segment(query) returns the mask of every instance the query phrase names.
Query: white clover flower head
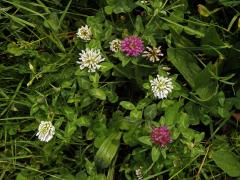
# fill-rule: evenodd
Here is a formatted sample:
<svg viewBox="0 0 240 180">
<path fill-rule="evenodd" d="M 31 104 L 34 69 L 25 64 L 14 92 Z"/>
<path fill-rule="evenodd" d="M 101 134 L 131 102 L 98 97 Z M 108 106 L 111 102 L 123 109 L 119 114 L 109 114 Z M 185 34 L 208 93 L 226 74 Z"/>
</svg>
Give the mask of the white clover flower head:
<svg viewBox="0 0 240 180">
<path fill-rule="evenodd" d="M 78 37 L 86 41 L 90 41 L 92 36 L 91 28 L 86 25 L 85 26 L 81 26 L 78 30 L 77 34 L 76 32 L 77 36 Z"/>
<path fill-rule="evenodd" d="M 50 121 L 41 121 L 40 125 L 39 125 L 37 134 L 36 135 L 40 141 L 44 141 L 46 142 L 50 141 L 53 137 L 53 136 L 55 133 L 55 128 Z"/>
<path fill-rule="evenodd" d="M 150 80 L 151 87 L 154 95 L 156 98 L 161 99 L 167 98 L 168 94 L 172 92 L 173 88 L 173 86 L 172 79 L 170 78 L 157 75 L 157 77 L 152 80 Z"/>
<path fill-rule="evenodd" d="M 143 180 L 142 169 L 141 165 L 139 168 L 135 170 L 135 175 L 136 173 L 137 180 Z"/>
<path fill-rule="evenodd" d="M 164 55 L 161 51 L 161 46 L 157 47 L 159 48 L 154 47 L 152 48 L 148 46 L 146 48 L 148 49 L 144 51 L 142 56 L 147 58 L 148 59 L 152 62 L 158 61 L 160 60 L 159 58 L 160 56 L 164 56 Z"/>
<path fill-rule="evenodd" d="M 120 50 L 121 46 L 121 40 L 117 39 L 114 39 L 116 40 L 112 40 L 109 44 L 110 44 L 110 50 L 114 52 L 118 52 Z"/>
<path fill-rule="evenodd" d="M 79 60 L 81 60 L 76 62 L 79 64 L 80 64 L 80 69 L 88 68 L 88 72 L 96 72 L 96 70 L 98 70 L 101 66 L 102 65 L 98 64 L 106 59 L 102 57 L 99 49 L 89 49 L 87 48 L 86 50 L 82 50 L 82 51 L 83 52 L 79 53 L 80 57 Z"/>
</svg>

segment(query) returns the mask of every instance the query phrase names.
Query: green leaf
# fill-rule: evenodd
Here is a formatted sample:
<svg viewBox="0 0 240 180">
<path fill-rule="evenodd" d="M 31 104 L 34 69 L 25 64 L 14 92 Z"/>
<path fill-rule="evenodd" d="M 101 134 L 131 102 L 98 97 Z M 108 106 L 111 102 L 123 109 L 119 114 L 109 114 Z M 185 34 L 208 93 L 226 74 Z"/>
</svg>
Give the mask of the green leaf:
<svg viewBox="0 0 240 180">
<path fill-rule="evenodd" d="M 216 55 L 221 55 L 221 54 L 218 47 L 216 46 L 225 46 L 224 42 L 221 40 L 219 35 L 216 29 L 213 25 L 212 25 L 205 29 L 205 36 L 206 37 L 202 38 L 201 44 L 203 47 L 203 52 L 207 54 L 208 55 L 213 55 L 218 56 Z"/>
<path fill-rule="evenodd" d="M 225 99 L 225 95 L 223 91 L 220 91 L 218 94 L 218 100 L 220 105 L 223 106 L 224 106 Z"/>
<path fill-rule="evenodd" d="M 31 123 L 30 123 L 27 125 L 22 129 L 21 128 L 21 132 L 26 132 L 33 131 L 33 130 L 38 128 L 38 124 L 35 122 Z"/>
<path fill-rule="evenodd" d="M 77 129 L 75 122 L 68 122 L 66 128 L 65 127 L 64 137 L 69 138 L 70 138 Z"/>
<path fill-rule="evenodd" d="M 75 120 L 77 115 L 76 114 L 73 108 L 72 108 L 68 106 L 64 106 L 62 107 L 61 107 L 63 111 L 63 113 L 67 118 L 69 120 L 74 121 Z"/>
<path fill-rule="evenodd" d="M 217 80 L 214 79 L 211 70 L 213 65 L 209 64 L 199 73 L 198 74 L 195 78 L 195 88 L 194 88 L 197 94 L 200 98 L 199 100 L 203 101 L 207 101 L 209 100 L 217 94 L 218 90 L 218 84 Z M 207 87 L 206 85 L 207 83 Z"/>
<path fill-rule="evenodd" d="M 178 28 L 184 28 L 182 29 L 186 31 L 185 32 L 191 35 L 196 35 L 198 37 L 204 37 L 205 34 L 197 30 L 191 28 L 187 26 L 184 26 L 178 23 L 175 23 L 177 22 L 171 20 L 171 19 L 163 17 L 160 18 L 167 22 L 171 25 L 177 29 Z"/>
<path fill-rule="evenodd" d="M 86 173 L 87 172 L 80 171 L 82 172 L 78 172 L 76 175 L 76 180 L 87 179 L 88 179 L 88 177 Z"/>
<path fill-rule="evenodd" d="M 104 9 L 106 13 L 106 14 L 111 15 L 113 11 L 113 7 L 111 6 L 107 6 L 105 7 L 104 8 Z"/>
<path fill-rule="evenodd" d="M 171 137 L 174 141 L 175 140 L 179 137 L 180 133 L 179 129 L 175 129 L 175 130 L 171 132 Z"/>
<path fill-rule="evenodd" d="M 160 151 L 164 159 L 168 158 L 167 157 L 166 149 L 160 149 Z"/>
<path fill-rule="evenodd" d="M 138 138 L 138 142 L 139 141 L 144 144 L 147 145 L 152 146 L 152 142 L 151 141 L 150 136 L 142 136 Z"/>
<path fill-rule="evenodd" d="M 95 40 L 91 40 L 91 42 L 95 42 L 96 44 L 95 48 L 99 47 L 100 44 L 98 44 L 103 37 L 104 33 L 103 32 L 104 16 L 101 12 L 100 12 L 95 15 L 97 16 L 88 16 L 87 19 L 87 24 L 90 26 L 93 36 L 96 40 L 96 43 Z M 91 46 L 89 43 L 88 47 L 94 48 L 92 44 Z"/>
<path fill-rule="evenodd" d="M 67 80 L 69 81 L 65 81 L 61 82 L 61 88 L 71 88 L 73 83 L 74 82 Z M 43 68 L 44 68 L 44 67 L 43 66 Z M 47 71 L 46 70 L 46 72 L 47 72 Z"/>
<path fill-rule="evenodd" d="M 106 95 L 104 91 L 104 90 L 97 88 L 92 89 L 90 90 L 90 94 L 96 98 L 104 101 L 105 99 L 106 101 Z"/>
<path fill-rule="evenodd" d="M 206 126 L 210 124 L 211 120 L 211 118 L 206 114 L 204 114 L 201 119 L 201 122 Z"/>
<path fill-rule="evenodd" d="M 52 33 L 49 35 L 47 35 L 50 40 L 63 52 L 65 52 L 65 50 L 64 46 L 59 38 L 56 34 Z"/>
<path fill-rule="evenodd" d="M 109 40 L 113 32 L 113 26 L 111 25 L 112 24 L 107 21 L 105 21 L 104 36 L 102 40 L 103 41 Z"/>
<path fill-rule="evenodd" d="M 136 108 L 140 110 L 142 109 L 151 103 L 151 99 L 147 98 L 143 98 L 145 99 L 141 99 L 138 103 Z"/>
<path fill-rule="evenodd" d="M 88 77 L 89 73 L 85 70 L 81 70 L 80 68 L 77 68 L 75 72 L 75 75 L 78 76 L 83 76 Z"/>
<path fill-rule="evenodd" d="M 5 14 L 10 18 L 8 19 L 12 19 L 12 21 L 16 21 L 14 22 L 21 24 L 19 25 L 26 26 L 27 25 L 33 27 L 31 28 L 36 28 L 36 25 L 29 22 L 23 19 L 19 18 L 16 16 L 8 14 Z"/>
<path fill-rule="evenodd" d="M 118 100 L 118 96 L 116 92 L 110 90 L 105 92 L 107 96 L 109 102 L 114 103 L 116 103 Z"/>
<path fill-rule="evenodd" d="M 187 113 L 181 112 L 180 115 L 178 122 L 178 126 L 179 124 L 178 128 L 181 129 L 185 129 L 189 127 L 189 118 Z"/>
<path fill-rule="evenodd" d="M 201 119 L 201 117 L 205 116 L 203 115 L 205 114 L 201 113 L 200 108 L 200 106 L 192 102 L 190 102 L 186 104 L 185 107 L 186 110 L 189 116 L 189 122 L 191 125 L 195 125 L 199 124 L 199 123 Z"/>
<path fill-rule="evenodd" d="M 240 29 L 240 18 L 238 18 L 238 29 Z"/>
<path fill-rule="evenodd" d="M 184 138 L 186 138 L 189 142 L 193 140 L 191 139 L 194 139 L 195 135 L 197 132 L 189 128 L 185 129 L 180 129 L 181 132 Z"/>
<path fill-rule="evenodd" d="M 169 59 L 172 63 L 178 70 L 183 76 L 190 85 L 196 92 L 199 97 L 200 97 L 199 100 L 203 101 L 207 101 L 211 99 L 212 97 L 216 95 L 218 88 L 218 81 L 213 78 L 212 65 L 210 64 L 207 65 L 204 70 L 201 70 L 199 66 L 197 64 L 196 60 L 191 54 L 184 50 L 180 50 L 172 48 L 169 48 L 167 52 L 168 52 L 168 57 Z M 208 86 L 205 85 L 208 84 Z"/>
<path fill-rule="evenodd" d="M 135 105 L 128 101 L 121 101 L 120 104 L 124 109 L 130 110 L 134 110 L 135 109 Z"/>
<path fill-rule="evenodd" d="M 127 133 L 126 131 L 123 136 L 123 140 L 124 144 L 128 145 L 132 147 L 132 146 L 136 146 L 138 143 L 136 140 L 136 136 L 138 135 L 135 134 L 135 130 L 134 129 L 130 129 Z"/>
<path fill-rule="evenodd" d="M 228 29 L 226 30 L 230 31 L 235 22 L 238 20 L 238 23 L 239 23 L 240 23 L 239 18 L 238 19 L 239 15 L 237 12 L 236 15 L 233 17 L 228 26 Z M 239 24 L 238 24 L 238 29 L 240 27 Z"/>
<path fill-rule="evenodd" d="M 240 1 L 238 0 L 219 0 L 219 4 L 220 3 L 225 6 L 230 6 L 231 7 L 235 6 L 240 5 Z"/>
<path fill-rule="evenodd" d="M 195 78 L 201 70 L 197 63 L 196 59 L 189 53 L 185 50 L 181 49 L 181 50 L 173 48 L 168 48 L 167 52 L 168 56 L 168 58 L 171 62 L 178 70 L 181 73 L 185 79 L 190 85 L 193 89 L 195 86 Z"/>
<path fill-rule="evenodd" d="M 147 41 L 147 43 L 154 47 L 158 46 L 157 45 L 157 43 L 153 35 L 151 34 L 145 34 L 142 36 L 143 40 Z"/>
<path fill-rule="evenodd" d="M 131 120 L 141 120 L 142 118 L 142 111 L 140 111 L 135 109 L 130 112 L 130 116 Z"/>
<path fill-rule="evenodd" d="M 150 83 L 143 83 L 143 88 L 146 89 L 150 89 L 151 88 Z"/>
<path fill-rule="evenodd" d="M 81 106 L 79 107 L 83 108 L 89 105 L 93 102 L 93 99 L 89 96 L 84 96 L 83 98 L 82 96 L 81 102 Z"/>
<path fill-rule="evenodd" d="M 200 15 L 206 17 L 210 16 L 211 13 L 209 11 L 204 5 L 200 4 L 198 4 L 197 7 L 198 7 L 198 11 Z"/>
<path fill-rule="evenodd" d="M 240 89 L 238 89 L 236 93 L 236 96 L 240 98 Z"/>
<path fill-rule="evenodd" d="M 223 107 L 218 107 L 217 110 L 219 115 L 224 118 L 228 117 L 232 116 L 231 115 L 227 109 Z"/>
<path fill-rule="evenodd" d="M 128 120 L 130 119 L 124 118 L 123 118 L 120 120 L 119 129 L 123 130 L 127 130 L 128 131 L 131 127 L 133 124 Z"/>
<path fill-rule="evenodd" d="M 88 180 L 106 180 L 110 179 L 108 178 L 103 174 L 96 174 L 91 178 L 93 179 L 88 178 Z"/>
<path fill-rule="evenodd" d="M 89 127 L 90 125 L 90 119 L 91 121 L 90 117 L 86 116 L 82 116 L 75 121 L 76 125 L 80 126 L 78 127 L 84 126 L 85 127 Z"/>
<path fill-rule="evenodd" d="M 106 0 L 108 5 L 111 7 L 107 7 L 107 11 L 109 14 L 112 10 L 115 14 L 124 13 L 131 12 L 136 6 L 133 1 L 134 0 L 120 0 L 122 1 L 116 0 Z M 105 10 L 106 12 L 106 9 Z"/>
<path fill-rule="evenodd" d="M 113 64 L 109 62 L 102 62 L 101 65 L 100 71 L 104 73 L 108 71 L 113 68 Z"/>
<path fill-rule="evenodd" d="M 184 47 L 195 47 L 194 43 L 190 40 L 189 40 L 180 34 L 175 31 L 175 29 L 171 28 L 170 27 L 171 36 L 173 39 L 173 41 L 176 47 L 181 47 L 179 48 Z"/>
<path fill-rule="evenodd" d="M 94 87 L 98 87 L 98 85 L 100 77 L 98 73 L 96 73 L 89 75 L 90 82 L 91 80 Z"/>
<path fill-rule="evenodd" d="M 226 173 L 230 176 L 233 177 L 239 177 L 240 175 L 240 160 L 233 152 L 229 151 L 218 150 L 218 151 L 213 152 L 213 153 L 212 157 L 214 161 L 217 165 L 219 167 Z"/>
<path fill-rule="evenodd" d="M 143 25 L 141 16 L 138 15 L 136 19 L 135 25 L 135 29 L 138 34 L 143 32 L 144 30 L 144 26 Z"/>
<path fill-rule="evenodd" d="M 178 118 L 179 114 L 178 113 L 179 109 L 182 105 L 182 103 L 180 102 L 178 102 L 174 104 L 166 109 L 165 114 L 165 123 L 163 124 L 170 126 L 171 126 L 177 123 L 177 121 L 179 117 Z"/>
<path fill-rule="evenodd" d="M 44 20 L 44 26 L 50 29 L 55 32 L 57 32 L 59 28 L 59 21 L 58 17 L 56 13 L 51 13 L 49 16 L 49 18 Z"/>
<path fill-rule="evenodd" d="M 21 173 L 18 173 L 17 178 L 16 176 L 16 180 L 28 180 L 30 178 L 25 176 Z"/>
<path fill-rule="evenodd" d="M 160 153 L 161 153 L 159 148 L 155 146 L 153 146 L 152 149 L 151 153 L 152 161 L 155 162 L 159 159 Z"/>
<path fill-rule="evenodd" d="M 71 174 L 65 174 L 61 177 L 64 179 L 73 180 L 75 180 L 75 177 Z"/>
<path fill-rule="evenodd" d="M 205 133 L 203 132 L 199 133 L 195 133 L 194 137 L 195 135 L 194 140 L 195 145 L 197 143 L 199 143 L 204 139 Z"/>
<path fill-rule="evenodd" d="M 125 66 L 130 62 L 131 58 L 126 56 L 121 52 L 119 51 L 120 52 L 116 52 L 114 55 L 114 57 L 118 58 L 122 63 L 123 68 Z"/>
<path fill-rule="evenodd" d="M 87 140 L 91 140 L 94 139 L 94 132 L 90 129 L 88 129 L 86 133 L 86 138 Z"/>
<path fill-rule="evenodd" d="M 173 100 L 164 99 L 157 104 L 159 105 L 157 105 L 160 110 L 165 109 L 168 107 L 173 105 L 174 103 L 175 105 L 175 101 Z"/>
<path fill-rule="evenodd" d="M 90 161 L 86 158 L 85 157 L 86 164 L 85 162 L 85 167 L 88 174 L 92 176 L 95 175 L 96 171 L 95 163 Z"/>
<path fill-rule="evenodd" d="M 101 41 L 97 39 L 91 39 L 90 41 L 86 46 L 87 48 L 92 49 L 101 49 L 102 48 L 101 45 Z"/>
<path fill-rule="evenodd" d="M 111 163 L 117 152 L 118 148 L 120 144 L 120 140 L 122 133 L 120 132 L 115 132 L 113 133 L 107 137 L 103 143 L 98 150 L 96 154 L 95 159 L 96 165 L 100 167 L 101 168 L 107 168 Z"/>
<path fill-rule="evenodd" d="M 7 52 L 14 55 L 15 56 L 22 56 L 20 55 L 24 54 L 25 51 L 20 48 L 14 43 L 9 43 L 7 46 Z"/>
<path fill-rule="evenodd" d="M 77 77 L 77 79 L 79 87 L 85 90 L 89 90 L 91 86 L 91 83 L 87 78 L 83 77 Z"/>
<path fill-rule="evenodd" d="M 157 105 L 156 104 L 152 104 L 148 106 L 144 109 L 144 118 L 147 120 L 153 120 L 157 115 Z"/>
</svg>

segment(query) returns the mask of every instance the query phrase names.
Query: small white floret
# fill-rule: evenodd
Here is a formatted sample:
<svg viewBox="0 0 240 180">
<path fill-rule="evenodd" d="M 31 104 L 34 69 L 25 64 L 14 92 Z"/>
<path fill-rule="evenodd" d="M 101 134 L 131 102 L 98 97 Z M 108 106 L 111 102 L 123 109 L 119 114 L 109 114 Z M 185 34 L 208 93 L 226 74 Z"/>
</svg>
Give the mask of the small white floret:
<svg viewBox="0 0 240 180">
<path fill-rule="evenodd" d="M 40 141 L 48 142 L 49 141 L 53 138 L 53 136 L 55 133 L 55 128 L 50 121 L 41 121 L 40 125 L 39 125 L 37 134 L 36 135 Z"/>
<path fill-rule="evenodd" d="M 98 64 L 106 59 L 102 57 L 99 49 L 95 50 L 96 49 L 89 49 L 87 48 L 86 50 L 82 50 L 82 51 L 83 52 L 79 53 L 80 57 L 79 60 L 81 60 L 76 62 L 79 64 L 80 64 L 80 69 L 88 68 L 88 72 L 96 72 L 96 70 L 98 70 L 101 66 L 102 65 Z"/>
<path fill-rule="evenodd" d="M 148 49 L 144 51 L 142 56 L 145 57 L 152 62 L 158 61 L 161 59 L 158 57 L 163 56 L 165 55 L 161 52 L 161 46 L 157 47 L 159 48 L 154 47 L 152 48 L 148 46 L 148 47 L 145 48 Z"/>
<path fill-rule="evenodd" d="M 109 44 L 110 44 L 110 50 L 114 52 L 118 52 L 120 50 L 121 46 L 121 40 L 117 39 L 114 39 L 116 40 L 112 40 Z"/>
<path fill-rule="evenodd" d="M 91 28 L 86 25 L 84 26 L 83 26 L 79 28 L 77 34 L 76 32 L 77 36 L 78 37 L 86 41 L 92 40 L 91 39 L 92 35 Z"/>
<path fill-rule="evenodd" d="M 168 94 L 172 92 L 173 88 L 173 86 L 171 78 L 169 78 L 157 75 L 157 77 L 152 80 L 150 80 L 150 82 L 152 90 L 153 93 L 156 98 L 161 99 L 167 98 Z"/>
</svg>

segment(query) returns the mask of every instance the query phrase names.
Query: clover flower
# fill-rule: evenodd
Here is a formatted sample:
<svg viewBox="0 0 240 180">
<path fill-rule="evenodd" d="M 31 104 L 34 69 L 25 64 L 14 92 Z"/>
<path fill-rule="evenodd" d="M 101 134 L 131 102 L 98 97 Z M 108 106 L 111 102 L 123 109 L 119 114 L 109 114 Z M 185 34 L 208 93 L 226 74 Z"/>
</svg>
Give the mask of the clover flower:
<svg viewBox="0 0 240 180">
<path fill-rule="evenodd" d="M 171 94 L 173 87 L 172 80 L 169 78 L 157 75 L 157 77 L 152 80 L 150 80 L 151 87 L 154 95 L 157 98 L 162 99 L 167 97 L 170 92 Z"/>
<path fill-rule="evenodd" d="M 147 58 L 148 59 L 152 62 L 158 61 L 160 60 L 159 57 L 164 55 L 161 51 L 161 46 L 157 47 L 159 48 L 153 47 L 154 48 L 149 47 L 145 47 L 148 49 L 145 51 L 144 51 L 142 56 Z"/>
<path fill-rule="evenodd" d="M 86 24 L 84 27 L 83 25 L 80 29 L 79 27 L 77 34 L 76 32 L 77 36 L 78 37 L 79 37 L 84 40 L 87 41 L 91 40 L 92 35 L 91 28 L 89 28 Z"/>
<path fill-rule="evenodd" d="M 129 56 L 137 56 L 141 54 L 143 52 L 144 48 L 143 42 L 139 37 L 135 36 L 130 36 L 126 37 L 123 41 L 122 39 L 121 46 L 121 50 L 126 54 Z"/>
<path fill-rule="evenodd" d="M 154 143 L 160 145 L 161 147 L 165 147 L 168 144 L 172 142 L 172 140 L 170 136 L 170 132 L 168 128 L 165 126 L 160 126 L 162 127 L 157 127 L 152 129 L 151 135 L 151 139 L 153 142 Z"/>
<path fill-rule="evenodd" d="M 121 46 L 121 40 L 117 39 L 114 39 L 116 40 L 112 40 L 109 44 L 110 44 L 110 50 L 114 52 L 118 52 L 120 50 Z"/>
<path fill-rule="evenodd" d="M 40 141 L 44 141 L 46 142 L 50 141 L 53 137 L 53 136 L 55 133 L 55 128 L 50 121 L 41 121 L 40 125 L 39 125 L 37 134 L 36 135 Z"/>
<path fill-rule="evenodd" d="M 86 50 L 82 50 L 82 51 L 83 52 L 79 53 L 80 57 L 79 60 L 81 60 L 76 62 L 79 64 L 80 64 L 80 69 L 88 68 L 88 72 L 96 72 L 96 70 L 97 70 L 102 66 L 98 64 L 103 61 L 104 61 L 105 58 L 102 57 L 99 49 L 95 50 L 93 49 L 89 49 L 87 48 Z"/>
<path fill-rule="evenodd" d="M 139 168 L 135 170 L 135 175 L 136 173 L 137 180 L 143 180 L 142 169 L 141 165 Z"/>
</svg>

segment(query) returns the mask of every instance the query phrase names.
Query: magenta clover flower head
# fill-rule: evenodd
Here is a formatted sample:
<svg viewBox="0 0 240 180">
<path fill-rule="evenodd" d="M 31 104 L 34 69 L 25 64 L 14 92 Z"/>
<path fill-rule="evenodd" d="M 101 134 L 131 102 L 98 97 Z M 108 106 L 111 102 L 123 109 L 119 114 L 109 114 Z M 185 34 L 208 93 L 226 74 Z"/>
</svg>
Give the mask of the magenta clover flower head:
<svg viewBox="0 0 240 180">
<path fill-rule="evenodd" d="M 139 37 L 135 36 L 130 36 L 126 37 L 126 38 L 122 40 L 121 45 L 121 51 L 128 55 L 129 56 L 133 56 L 135 57 L 141 54 L 144 50 L 144 46 L 143 42 Z"/>
<path fill-rule="evenodd" d="M 157 127 L 152 129 L 151 136 L 151 140 L 156 144 L 161 145 L 159 146 L 164 147 L 168 144 L 172 142 L 172 140 L 170 136 L 170 132 L 168 128 L 165 126 L 160 126 L 162 127 Z"/>
</svg>

